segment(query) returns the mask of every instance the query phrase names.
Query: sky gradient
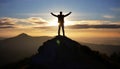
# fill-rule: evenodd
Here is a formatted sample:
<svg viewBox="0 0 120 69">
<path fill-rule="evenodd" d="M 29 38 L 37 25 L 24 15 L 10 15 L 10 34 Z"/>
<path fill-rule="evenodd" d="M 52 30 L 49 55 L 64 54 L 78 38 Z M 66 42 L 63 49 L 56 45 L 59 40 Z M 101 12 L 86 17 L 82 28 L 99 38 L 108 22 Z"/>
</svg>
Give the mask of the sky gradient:
<svg viewBox="0 0 120 69">
<path fill-rule="evenodd" d="M 56 14 L 59 14 L 60 11 L 63 11 L 63 14 L 65 14 L 71 11 L 72 13 L 72 14 L 65 18 L 65 28 L 67 36 L 72 36 L 77 38 L 78 36 L 81 37 L 101 37 L 106 38 L 104 37 L 113 38 L 120 38 L 120 0 L 0 0 L 0 37 L 9 37 L 17 35 L 21 33 L 28 33 L 29 35 L 36 36 L 53 36 L 57 35 L 57 27 L 58 23 L 57 22 L 57 18 L 53 17 L 50 13 L 52 12 Z M 75 33 L 72 33 L 73 32 Z M 52 34 L 49 34 L 50 33 Z"/>
</svg>

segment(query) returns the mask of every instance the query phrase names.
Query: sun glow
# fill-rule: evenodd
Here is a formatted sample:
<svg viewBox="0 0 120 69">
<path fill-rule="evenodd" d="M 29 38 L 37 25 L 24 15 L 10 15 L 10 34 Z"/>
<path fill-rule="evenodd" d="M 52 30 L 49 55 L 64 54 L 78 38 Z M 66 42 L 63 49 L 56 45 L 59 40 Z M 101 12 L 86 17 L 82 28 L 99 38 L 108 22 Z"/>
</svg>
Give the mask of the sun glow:
<svg viewBox="0 0 120 69">
<path fill-rule="evenodd" d="M 48 26 L 58 26 L 58 24 L 57 20 L 51 20 L 50 22 L 49 20 Z"/>
<path fill-rule="evenodd" d="M 50 20 L 48 24 L 48 26 L 58 26 L 59 24 L 57 20 Z M 73 25 L 75 24 L 71 21 L 67 20 L 66 19 L 64 25 L 67 26 Z"/>
</svg>

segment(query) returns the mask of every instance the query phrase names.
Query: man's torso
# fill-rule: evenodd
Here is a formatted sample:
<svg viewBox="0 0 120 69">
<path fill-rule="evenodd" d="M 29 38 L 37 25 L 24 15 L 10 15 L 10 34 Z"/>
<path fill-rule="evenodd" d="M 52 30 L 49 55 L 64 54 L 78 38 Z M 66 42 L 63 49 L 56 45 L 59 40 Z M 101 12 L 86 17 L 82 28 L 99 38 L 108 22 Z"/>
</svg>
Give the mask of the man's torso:
<svg viewBox="0 0 120 69">
<path fill-rule="evenodd" d="M 58 15 L 58 23 L 64 23 L 64 15 Z"/>
</svg>

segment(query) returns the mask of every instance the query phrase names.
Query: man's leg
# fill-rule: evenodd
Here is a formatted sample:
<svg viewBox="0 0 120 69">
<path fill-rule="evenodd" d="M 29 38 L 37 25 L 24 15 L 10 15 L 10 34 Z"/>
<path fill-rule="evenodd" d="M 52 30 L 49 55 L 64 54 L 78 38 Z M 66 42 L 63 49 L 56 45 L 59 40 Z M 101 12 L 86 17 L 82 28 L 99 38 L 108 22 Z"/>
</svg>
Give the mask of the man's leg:
<svg viewBox="0 0 120 69">
<path fill-rule="evenodd" d="M 63 36 L 65 36 L 64 25 L 63 23 L 62 26 Z"/>
<path fill-rule="evenodd" d="M 60 36 L 60 23 L 59 25 L 58 32 L 58 36 Z"/>
</svg>

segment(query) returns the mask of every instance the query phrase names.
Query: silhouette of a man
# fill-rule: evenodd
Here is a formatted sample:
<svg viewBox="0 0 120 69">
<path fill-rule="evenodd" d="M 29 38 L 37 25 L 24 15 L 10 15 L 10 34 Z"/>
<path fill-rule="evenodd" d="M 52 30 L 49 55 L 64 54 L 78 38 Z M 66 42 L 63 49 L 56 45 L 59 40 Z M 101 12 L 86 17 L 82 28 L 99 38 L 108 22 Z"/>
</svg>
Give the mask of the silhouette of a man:
<svg viewBox="0 0 120 69">
<path fill-rule="evenodd" d="M 71 14 L 71 12 L 67 13 L 69 14 L 63 15 L 61 11 L 59 15 L 54 15 L 56 14 L 51 13 L 52 15 L 58 18 L 59 27 L 58 30 L 58 35 L 60 35 L 60 30 L 62 26 L 63 36 L 65 36 L 64 25 L 64 17 L 65 17 Z"/>
</svg>

